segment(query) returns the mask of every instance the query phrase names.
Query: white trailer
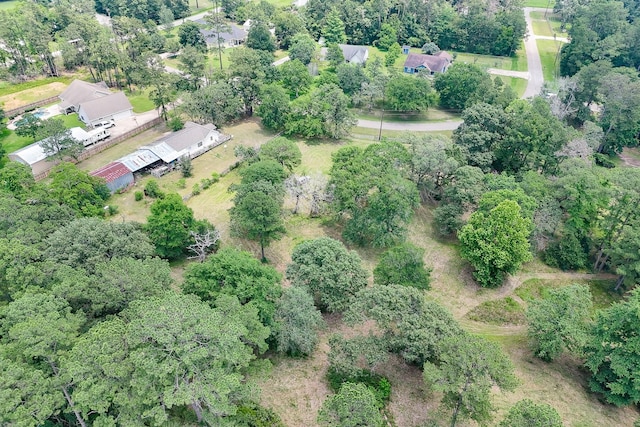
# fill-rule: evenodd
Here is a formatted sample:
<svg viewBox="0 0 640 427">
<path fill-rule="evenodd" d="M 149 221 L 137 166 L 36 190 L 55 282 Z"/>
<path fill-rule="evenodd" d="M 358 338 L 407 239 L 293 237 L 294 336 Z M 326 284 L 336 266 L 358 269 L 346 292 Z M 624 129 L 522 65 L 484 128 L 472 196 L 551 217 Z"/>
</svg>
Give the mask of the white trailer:
<svg viewBox="0 0 640 427">
<path fill-rule="evenodd" d="M 103 140 L 109 137 L 110 133 L 108 129 L 102 128 L 97 128 L 86 132 L 88 133 L 88 137 L 82 141 L 85 147 L 89 146 L 95 143 Z"/>
</svg>

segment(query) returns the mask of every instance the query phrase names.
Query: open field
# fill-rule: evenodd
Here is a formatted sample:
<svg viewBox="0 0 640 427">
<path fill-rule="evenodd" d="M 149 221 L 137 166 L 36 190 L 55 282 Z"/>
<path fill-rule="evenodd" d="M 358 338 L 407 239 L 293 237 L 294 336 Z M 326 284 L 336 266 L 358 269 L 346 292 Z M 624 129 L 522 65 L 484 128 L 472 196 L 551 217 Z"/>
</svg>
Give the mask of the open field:
<svg viewBox="0 0 640 427">
<path fill-rule="evenodd" d="M 555 0 L 525 0 L 523 4 L 524 7 L 547 8 L 552 10 L 555 4 Z"/>
<path fill-rule="evenodd" d="M 533 31 L 535 35 L 546 36 L 553 37 L 554 35 L 558 37 L 567 37 L 568 28 L 563 31 L 561 29 L 561 22 L 550 18 L 551 19 L 545 20 L 532 20 Z"/>
<path fill-rule="evenodd" d="M 560 49 L 564 43 L 551 40 L 538 40 L 536 41 L 539 52 L 542 65 L 544 78 L 545 82 L 552 82 L 556 80 L 558 64 L 556 60 Z"/>
<path fill-rule="evenodd" d="M 6 10 L 11 9 L 17 6 L 18 2 L 17 0 L 9 0 L 5 1 L 0 1 L 0 10 Z"/>
<path fill-rule="evenodd" d="M 384 122 L 423 122 L 428 121 L 439 122 L 451 120 L 459 120 L 461 114 L 437 108 L 430 108 L 425 112 L 408 114 L 391 111 L 384 111 Z M 356 114 L 357 118 L 369 120 L 375 120 L 379 121 L 381 117 L 381 111 L 376 109 L 371 111 L 356 109 L 354 109 L 354 114 Z"/>
<path fill-rule="evenodd" d="M 150 89 L 142 91 L 137 91 L 132 93 L 127 91 L 126 94 L 133 108 L 134 113 L 141 113 L 153 110 L 155 107 L 154 103 L 149 98 L 149 93 Z"/>
<path fill-rule="evenodd" d="M 611 282 L 586 280 L 583 274 L 560 272 L 535 261 L 526 264 L 520 272 L 499 289 L 481 289 L 473 282 L 469 265 L 459 257 L 456 242 L 439 239 L 433 228 L 433 206 L 420 206 L 409 228 L 408 240 L 425 250 L 425 264 L 432 268 L 432 289 L 425 294 L 448 308 L 467 330 L 499 343 L 512 360 L 521 383 L 514 393 L 495 394 L 494 401 L 497 408 L 496 420 L 500 419 L 509 407 L 522 398 L 551 404 L 558 410 L 566 426 L 594 427 L 605 426 L 631 426 L 639 414 L 634 408 L 617 408 L 600 403 L 595 395 L 590 394 L 586 386 L 587 375 L 579 361 L 565 355 L 552 363 L 545 363 L 533 357 L 527 346 L 526 326 L 501 326 L 468 319 L 468 314 L 481 304 L 491 306 L 490 301 L 511 298 L 524 306 L 528 297 L 542 294 L 545 288 L 561 286 L 576 282 L 590 284 L 597 307 L 603 307 L 620 297 L 609 292 Z M 351 336 L 358 330 L 344 325 L 339 316 L 325 316 L 329 327 L 321 333 L 320 346 L 307 360 L 272 356 L 273 367 L 270 373 L 259 380 L 262 404 L 276 410 L 287 426 L 316 426 L 317 409 L 330 392 L 325 379 L 329 336 L 336 331 Z M 415 427 L 435 414 L 437 399 L 424 393 L 419 368 L 405 365 L 392 357 L 378 372 L 390 378 L 393 388 L 389 409 L 398 427 Z M 273 137 L 255 122 L 249 121 L 224 129 L 235 136 L 226 147 L 219 147 L 193 161 L 195 177 L 186 179 L 186 188 L 178 188 L 179 173 L 173 172 L 157 180 L 164 191 L 175 191 L 184 196 L 190 193 L 194 184 L 235 162 L 232 144 L 257 145 Z M 230 237 L 228 209 L 232 206 L 233 193 L 227 191 L 228 186 L 239 181 L 239 174 L 234 170 L 208 189 L 185 202 L 194 210 L 195 218 L 208 218 L 222 231 L 223 244 L 240 247 L 257 255 L 260 249 L 256 243 Z M 290 214 L 291 201 L 287 201 L 285 222 L 287 235 L 267 248 L 266 254 L 271 264 L 280 272 L 284 272 L 294 246 L 303 240 L 326 235 L 340 239 L 340 227 L 323 218 L 309 219 L 303 206 L 299 215 Z M 331 154 L 345 145 L 367 146 L 372 141 L 353 140 L 338 142 L 297 142 L 302 154 L 302 165 L 295 171 L 302 174 L 327 173 L 331 165 Z M 128 191 L 111 199 L 120 209 L 114 220 L 132 220 L 144 222 L 152 200 L 134 201 L 134 191 Z M 371 273 L 383 250 L 353 247 L 363 259 L 363 266 Z M 178 282 L 185 263 L 181 263 L 173 269 Z M 134 188 L 141 191 L 146 179 Z"/>
<path fill-rule="evenodd" d="M 526 57 L 523 46 L 516 52 L 516 56 L 512 57 L 505 57 L 475 54 L 460 52 L 455 52 L 454 56 L 455 56 L 454 62 L 462 62 L 474 64 L 482 68 L 495 68 L 513 71 L 526 71 L 528 70 Z"/>
<path fill-rule="evenodd" d="M 0 105 L 3 105 L 4 110 L 10 110 L 16 108 L 44 99 L 58 95 L 64 91 L 68 85 L 69 82 L 55 81 L 53 82 L 47 83 L 18 91 L 6 95 L 0 96 Z"/>
</svg>

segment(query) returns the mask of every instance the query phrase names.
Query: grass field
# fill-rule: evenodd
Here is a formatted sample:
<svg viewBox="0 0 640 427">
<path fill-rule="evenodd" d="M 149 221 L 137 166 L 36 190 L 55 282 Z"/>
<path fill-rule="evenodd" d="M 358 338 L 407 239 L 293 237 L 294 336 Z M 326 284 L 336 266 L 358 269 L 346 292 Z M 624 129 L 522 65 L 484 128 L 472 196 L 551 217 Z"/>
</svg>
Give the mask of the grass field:
<svg viewBox="0 0 640 427">
<path fill-rule="evenodd" d="M 527 83 L 528 83 L 526 79 L 519 78 L 506 76 L 493 76 L 494 79 L 499 77 L 503 82 L 506 85 L 510 86 L 514 91 L 518 97 L 522 96 L 522 95 L 526 89 Z"/>
<path fill-rule="evenodd" d="M 552 82 L 556 80 L 557 68 L 556 58 L 560 49 L 564 43 L 551 40 L 538 40 L 536 41 L 539 52 L 542 65 L 544 78 L 545 82 Z"/>
<path fill-rule="evenodd" d="M 428 121 L 439 122 L 460 119 L 460 114 L 436 108 L 429 108 L 426 112 L 411 114 L 406 114 L 390 111 L 384 111 L 384 122 L 421 122 Z M 354 114 L 361 119 L 380 121 L 381 110 L 374 110 L 370 111 L 353 109 Z"/>
<path fill-rule="evenodd" d="M 460 52 L 455 52 L 455 62 L 462 62 L 474 64 L 484 68 L 495 68 L 513 71 L 527 71 L 528 69 L 526 57 L 523 46 L 516 52 L 516 56 L 512 57 L 503 57 L 487 55 L 483 55 Z"/>
<path fill-rule="evenodd" d="M 555 0 L 525 0 L 523 4 L 524 7 L 529 7 L 544 8 L 553 9 L 553 8 L 555 4 Z"/>
<path fill-rule="evenodd" d="M 149 98 L 149 89 L 142 91 L 137 91 L 132 93 L 127 91 L 126 92 L 127 97 L 132 104 L 134 113 L 141 113 L 153 110 L 155 107 L 154 103 Z"/>
<path fill-rule="evenodd" d="M 0 83 L 0 93 L 5 92 L 7 93 L 0 96 L 0 104 L 6 110 L 17 108 L 31 103 L 37 101 L 58 95 L 64 91 L 73 78 L 56 78 L 50 79 L 37 80 L 20 84 L 13 85 Z"/>
<path fill-rule="evenodd" d="M 5 1 L 0 1 L 0 10 L 8 10 L 13 8 L 16 7 L 19 2 L 16 0 L 9 0 Z"/>
</svg>

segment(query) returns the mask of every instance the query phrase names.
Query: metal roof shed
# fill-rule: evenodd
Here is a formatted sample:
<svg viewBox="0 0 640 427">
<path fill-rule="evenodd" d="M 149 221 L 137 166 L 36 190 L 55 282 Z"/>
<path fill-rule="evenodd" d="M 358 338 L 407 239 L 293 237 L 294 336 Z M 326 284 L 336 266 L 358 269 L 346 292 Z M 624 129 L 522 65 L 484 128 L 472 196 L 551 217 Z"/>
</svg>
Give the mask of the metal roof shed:
<svg viewBox="0 0 640 427">
<path fill-rule="evenodd" d="M 91 175 L 105 179 L 107 186 L 112 194 L 123 188 L 126 188 L 134 184 L 134 177 L 132 172 L 125 165 L 120 162 L 113 162 L 89 174 Z"/>
</svg>

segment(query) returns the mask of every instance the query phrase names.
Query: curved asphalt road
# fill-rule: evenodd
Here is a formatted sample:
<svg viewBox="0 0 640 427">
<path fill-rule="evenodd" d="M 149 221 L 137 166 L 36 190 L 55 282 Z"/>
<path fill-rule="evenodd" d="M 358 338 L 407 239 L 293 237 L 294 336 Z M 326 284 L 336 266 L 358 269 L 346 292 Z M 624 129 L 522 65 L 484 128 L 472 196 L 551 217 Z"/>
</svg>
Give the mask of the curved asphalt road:
<svg viewBox="0 0 640 427">
<path fill-rule="evenodd" d="M 544 81 L 541 62 L 536 42 L 536 38 L 545 39 L 548 37 L 542 36 L 535 36 L 533 32 L 532 21 L 530 14 L 533 11 L 543 11 L 547 10 L 543 8 L 535 8 L 525 7 L 524 11 L 527 28 L 527 35 L 525 38 L 525 50 L 527 58 L 528 68 L 528 72 L 524 73 L 520 72 L 505 72 L 499 71 L 495 74 L 510 75 L 520 77 L 528 76 L 528 83 L 522 98 L 527 98 L 532 97 L 540 93 Z M 405 131 L 420 131 L 424 132 L 433 131 L 443 131 L 456 129 L 463 121 L 456 121 L 417 123 L 387 122 L 382 122 L 382 129 L 386 130 Z M 357 127 L 376 129 L 380 129 L 380 121 L 358 120 Z M 561 42 L 566 40 L 557 39 Z"/>
</svg>

